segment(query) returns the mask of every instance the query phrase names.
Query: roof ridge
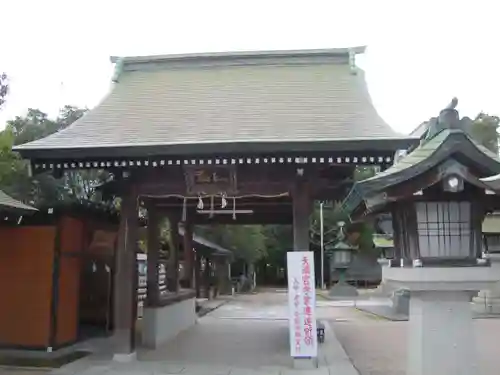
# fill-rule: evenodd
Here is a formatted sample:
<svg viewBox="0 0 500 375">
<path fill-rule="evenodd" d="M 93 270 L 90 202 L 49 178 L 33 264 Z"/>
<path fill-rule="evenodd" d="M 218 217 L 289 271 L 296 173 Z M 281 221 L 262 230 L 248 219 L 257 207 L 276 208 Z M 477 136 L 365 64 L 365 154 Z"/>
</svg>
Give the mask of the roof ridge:
<svg viewBox="0 0 500 375">
<path fill-rule="evenodd" d="M 335 48 L 311 49 L 297 49 L 275 50 L 253 50 L 231 51 L 183 53 L 146 55 L 124 56 L 110 56 L 110 62 L 115 63 L 121 60 L 125 63 L 140 62 L 146 62 L 168 60 L 185 60 L 207 58 L 213 58 L 226 59 L 247 57 L 248 58 L 271 57 L 291 57 L 295 56 L 334 55 L 347 55 L 351 52 L 361 54 L 365 52 L 366 46 L 358 46 Z"/>
</svg>

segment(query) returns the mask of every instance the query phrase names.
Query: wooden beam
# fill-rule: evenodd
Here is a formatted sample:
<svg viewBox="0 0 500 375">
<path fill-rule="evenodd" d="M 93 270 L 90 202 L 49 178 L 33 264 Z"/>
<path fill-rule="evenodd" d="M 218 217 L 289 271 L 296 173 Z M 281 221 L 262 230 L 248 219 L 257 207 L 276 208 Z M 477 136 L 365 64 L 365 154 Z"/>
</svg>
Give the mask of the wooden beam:
<svg viewBox="0 0 500 375">
<path fill-rule="evenodd" d="M 293 228 L 294 250 L 297 251 L 309 251 L 310 239 L 309 235 L 310 221 L 310 217 L 312 206 L 312 201 L 309 194 L 309 187 L 306 181 L 300 181 L 299 179 L 296 183 L 293 193 Z"/>
<path fill-rule="evenodd" d="M 242 215 L 238 215 L 236 221 L 229 215 L 216 215 L 210 219 L 209 215 L 199 216 L 199 215 L 193 219 L 194 225 L 210 225 L 214 224 L 235 225 L 259 225 L 274 224 L 278 225 L 280 224 L 287 225 L 293 223 L 293 217 L 291 211 L 287 213 L 264 215 L 254 215 L 248 214 Z"/>
<path fill-rule="evenodd" d="M 204 280 L 205 287 L 204 290 L 204 297 L 208 299 L 210 299 L 211 298 L 210 293 L 210 277 L 211 271 L 210 262 L 210 258 L 205 258 Z"/>
<path fill-rule="evenodd" d="M 201 284 L 202 280 L 201 271 L 201 255 L 198 253 L 195 254 L 194 263 L 194 279 L 195 283 L 196 297 L 199 298 L 201 297 Z"/>
<path fill-rule="evenodd" d="M 160 245 L 160 228 L 161 218 L 159 212 L 156 208 L 149 206 L 148 209 L 147 244 L 147 293 L 146 304 L 149 306 L 157 306 L 160 294 L 159 291 L 159 277 L 158 273 Z"/>
<path fill-rule="evenodd" d="M 114 317 L 113 323 L 114 327 L 113 340 L 115 354 L 129 354 L 135 352 L 135 329 L 137 309 L 137 270 L 136 261 L 137 245 L 138 223 L 138 199 L 136 187 L 130 184 L 122 199 L 119 231 L 118 233 L 114 279 L 113 307 Z"/>
<path fill-rule="evenodd" d="M 179 262 L 180 242 L 179 227 L 180 217 L 178 213 L 170 211 L 168 216 L 170 223 L 170 231 L 172 248 L 170 252 L 168 263 L 168 277 L 169 281 L 168 286 L 170 291 L 178 293 L 179 289 Z"/>
<path fill-rule="evenodd" d="M 191 288 L 193 287 L 193 268 L 194 264 L 193 239 L 193 225 L 192 221 L 188 219 L 184 223 L 183 249 L 184 253 L 184 267 L 186 278 L 188 282 L 188 287 Z"/>
</svg>

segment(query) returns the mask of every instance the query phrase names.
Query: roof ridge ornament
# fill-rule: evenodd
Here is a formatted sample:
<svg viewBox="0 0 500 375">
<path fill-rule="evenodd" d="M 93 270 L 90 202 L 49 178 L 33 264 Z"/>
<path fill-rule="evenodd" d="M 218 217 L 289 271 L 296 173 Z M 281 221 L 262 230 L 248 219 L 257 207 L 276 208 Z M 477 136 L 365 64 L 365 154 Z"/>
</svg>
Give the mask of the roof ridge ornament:
<svg viewBox="0 0 500 375">
<path fill-rule="evenodd" d="M 356 50 L 352 48 L 350 48 L 349 51 L 349 62 L 350 70 L 352 75 L 357 75 L 358 71 L 358 69 L 356 65 Z"/>
<path fill-rule="evenodd" d="M 122 72 L 123 72 L 124 64 L 124 58 L 118 57 L 116 59 L 112 80 L 113 83 L 117 83 Z"/>
<path fill-rule="evenodd" d="M 438 118 L 432 118 L 429 124 L 426 136 L 423 143 L 433 138 L 443 130 L 447 130 L 458 129 L 463 131 L 464 125 L 460 119 L 459 113 L 456 109 L 458 103 L 458 99 L 454 96 L 451 101 L 444 109 L 440 111 Z"/>
</svg>

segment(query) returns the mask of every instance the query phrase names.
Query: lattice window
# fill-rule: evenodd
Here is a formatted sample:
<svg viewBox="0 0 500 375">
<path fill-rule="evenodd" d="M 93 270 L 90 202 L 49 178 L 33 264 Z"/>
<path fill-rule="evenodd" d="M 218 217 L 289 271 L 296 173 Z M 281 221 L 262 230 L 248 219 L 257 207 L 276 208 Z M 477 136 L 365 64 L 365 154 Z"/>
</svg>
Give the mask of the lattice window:
<svg viewBox="0 0 500 375">
<path fill-rule="evenodd" d="M 416 202 L 415 205 L 418 233 L 418 245 L 421 258 L 465 258 L 474 257 L 476 253 L 475 244 L 476 244 L 475 233 L 473 229 L 472 211 L 471 202 L 464 201 L 460 202 L 454 201 L 444 202 Z"/>
</svg>

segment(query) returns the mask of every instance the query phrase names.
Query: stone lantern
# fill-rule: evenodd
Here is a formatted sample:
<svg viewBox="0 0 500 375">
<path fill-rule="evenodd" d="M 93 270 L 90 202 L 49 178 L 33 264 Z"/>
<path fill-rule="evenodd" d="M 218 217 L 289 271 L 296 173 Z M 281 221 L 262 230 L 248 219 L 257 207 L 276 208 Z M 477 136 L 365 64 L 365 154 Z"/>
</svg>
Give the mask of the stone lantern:
<svg viewBox="0 0 500 375">
<path fill-rule="evenodd" d="M 485 177 L 500 173 L 500 159 L 494 154 L 472 141 L 465 131 L 470 122 L 468 118 L 460 119 L 455 107 L 458 102 L 455 98 L 430 124 L 419 146 L 388 169 L 369 179 L 356 183 L 343 204 L 344 211 L 349 214 L 352 220 L 360 220 L 382 213 L 391 213 L 394 233 L 394 256 L 384 270 L 385 283 L 394 289 L 406 289 L 411 293 L 409 317 L 410 321 L 407 375 L 439 374 L 443 375 L 478 374 L 472 318 L 471 298 L 481 289 L 487 289 L 500 279 L 491 269 L 487 253 L 483 250 L 481 230 L 482 222 L 486 212 L 498 205 L 498 197 Z"/>
<path fill-rule="evenodd" d="M 335 271 L 337 271 L 339 276 L 338 278 L 338 282 L 332 286 L 329 292 L 329 297 L 335 298 L 356 297 L 358 293 L 356 288 L 346 282 L 345 277 L 346 271 L 350 266 L 353 258 L 353 254 L 358 248 L 353 246 L 346 240 L 344 229 L 345 222 L 338 222 L 339 230 L 338 241 L 332 249 L 327 250 L 327 255 L 329 256 L 330 266 L 330 270 L 332 277 Z"/>
</svg>

